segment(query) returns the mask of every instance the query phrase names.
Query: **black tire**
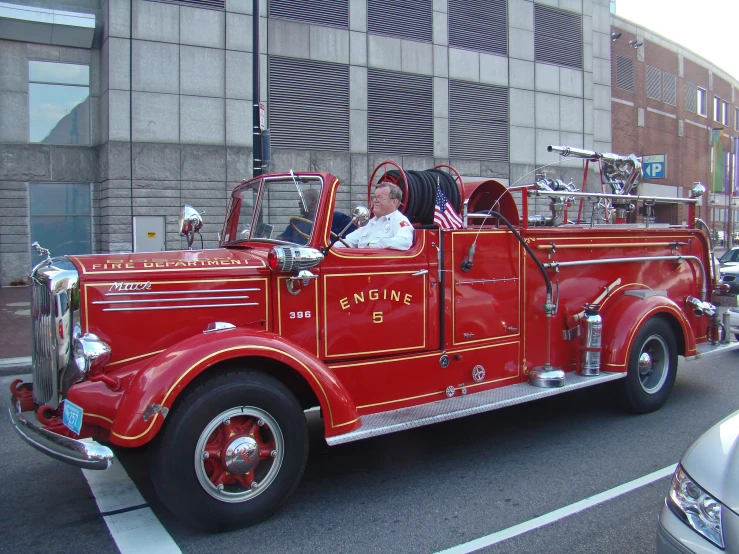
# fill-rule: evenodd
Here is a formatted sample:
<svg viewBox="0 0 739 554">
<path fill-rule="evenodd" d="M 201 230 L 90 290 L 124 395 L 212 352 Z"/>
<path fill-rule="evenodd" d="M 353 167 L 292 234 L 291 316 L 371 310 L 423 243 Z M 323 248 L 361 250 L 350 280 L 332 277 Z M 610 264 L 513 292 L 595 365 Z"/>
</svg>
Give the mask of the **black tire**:
<svg viewBox="0 0 739 554">
<path fill-rule="evenodd" d="M 736 340 L 739 342 L 739 333 L 738 333 L 734 335 Z"/>
<path fill-rule="evenodd" d="M 268 517 L 284 503 L 296 488 L 303 474 L 308 455 L 308 431 L 305 416 L 294 395 L 279 381 L 262 373 L 246 370 L 228 372 L 210 377 L 184 393 L 168 416 L 154 444 L 150 459 L 150 474 L 159 497 L 169 510 L 182 519 L 207 531 L 219 532 L 251 525 Z M 258 484 L 247 487 L 249 477 Z M 217 450 L 219 454 L 210 456 L 210 450 Z M 229 483 L 230 478 L 238 481 Z"/>
<path fill-rule="evenodd" d="M 657 410 L 665 403 L 674 385 L 677 373 L 677 344 L 673 330 L 665 320 L 657 316 L 646 322 L 636 336 L 629 356 L 627 376 L 623 381 L 625 404 L 632 411 L 643 414 Z"/>
</svg>

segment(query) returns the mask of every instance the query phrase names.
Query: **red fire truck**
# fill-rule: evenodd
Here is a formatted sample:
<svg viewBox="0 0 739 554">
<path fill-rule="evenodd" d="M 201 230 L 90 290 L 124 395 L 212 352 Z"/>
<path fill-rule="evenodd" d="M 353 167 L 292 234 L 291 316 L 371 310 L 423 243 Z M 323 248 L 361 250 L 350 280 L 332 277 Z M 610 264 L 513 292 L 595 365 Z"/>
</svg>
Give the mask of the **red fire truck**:
<svg viewBox="0 0 739 554">
<path fill-rule="evenodd" d="M 52 457 L 85 468 L 106 469 L 115 457 L 108 445 L 126 449 L 150 443 L 150 475 L 162 502 L 179 517 L 211 531 L 253 524 L 274 512 L 299 484 L 309 452 L 305 409 L 320 408 L 327 443 L 334 445 L 470 415 L 609 382 L 632 410 L 645 414 L 664 404 L 676 378 L 678 356 L 693 357 L 708 346 L 715 308 L 710 302 L 715 286 L 710 239 L 694 213 L 701 186 L 688 199 L 648 198 L 634 193 L 640 170 L 639 159 L 562 147 L 549 149 L 572 156 L 600 165 L 601 185 L 596 192 L 544 177 L 529 185 L 507 187 L 494 180 L 466 183 L 448 166 L 413 172 L 385 162 L 373 174 L 367 191 L 380 181 L 396 183 L 403 192 L 402 208 L 416 229 L 410 250 L 339 248 L 334 244 L 371 215 L 359 206 L 341 230 L 336 224 L 349 218 L 336 210 L 340 181 L 326 172 L 275 173 L 247 180 L 234 188 L 217 249 L 60 257 L 44 261 L 33 270 L 33 383 L 12 383 L 12 424 L 28 443 Z M 661 224 L 651 217 L 655 201 L 686 204 L 687 225 Z M 463 222 L 458 229 L 442 229 L 432 221 L 440 193 Z M 187 206 L 180 223 L 190 245 L 203 220 Z M 628 223 L 637 207 L 645 214 L 640 223 Z"/>
</svg>

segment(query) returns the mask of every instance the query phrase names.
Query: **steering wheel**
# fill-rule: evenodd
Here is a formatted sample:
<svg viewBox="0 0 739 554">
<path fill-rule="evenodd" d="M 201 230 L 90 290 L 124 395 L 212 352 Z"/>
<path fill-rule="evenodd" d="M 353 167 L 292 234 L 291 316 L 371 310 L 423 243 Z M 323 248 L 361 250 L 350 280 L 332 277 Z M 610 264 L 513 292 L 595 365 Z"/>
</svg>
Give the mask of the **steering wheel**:
<svg viewBox="0 0 739 554">
<path fill-rule="evenodd" d="M 296 223 L 301 222 L 308 224 L 312 227 L 314 223 L 313 221 L 306 218 L 295 216 L 291 216 L 289 222 L 290 225 L 296 233 L 307 240 L 310 238 L 310 235 L 305 233 L 299 229 Z"/>
<path fill-rule="evenodd" d="M 350 244 L 344 240 L 345 239 L 340 236 L 332 231 L 330 233 L 330 237 L 338 239 L 344 246 L 348 248 L 352 248 Z"/>
<path fill-rule="evenodd" d="M 299 235 L 307 240 L 311 237 L 299 229 L 296 223 L 301 222 L 308 224 L 312 226 L 314 222 L 306 218 L 301 217 L 297 216 L 292 216 L 290 219 L 290 225 Z M 351 248 L 351 245 L 348 243 L 341 237 L 332 231 L 330 234 L 332 238 L 336 238 L 344 244 L 347 248 Z"/>
</svg>

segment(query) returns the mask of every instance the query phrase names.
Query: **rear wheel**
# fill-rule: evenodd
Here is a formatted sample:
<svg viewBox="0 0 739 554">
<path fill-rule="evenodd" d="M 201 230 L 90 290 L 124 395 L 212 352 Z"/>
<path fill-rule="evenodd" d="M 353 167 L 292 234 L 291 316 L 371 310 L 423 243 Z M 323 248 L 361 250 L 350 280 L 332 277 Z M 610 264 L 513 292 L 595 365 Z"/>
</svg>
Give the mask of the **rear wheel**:
<svg viewBox="0 0 739 554">
<path fill-rule="evenodd" d="M 659 409 L 666 401 L 673 387 L 677 372 L 677 345 L 673 330 L 666 321 L 660 318 L 652 318 L 642 327 L 636 336 L 629 356 L 628 373 L 623 382 L 627 407 L 638 413 L 648 413 Z"/>
<path fill-rule="evenodd" d="M 160 433 L 151 458 L 150 469 L 155 488 L 164 504 L 180 518 L 209 531 L 223 531 L 253 524 L 267 517 L 280 507 L 296 487 L 304 471 L 308 452 L 307 424 L 300 405 L 290 391 L 279 381 L 258 372 L 245 371 L 226 373 L 209 378 L 188 391 L 169 414 L 165 426 Z"/>
</svg>

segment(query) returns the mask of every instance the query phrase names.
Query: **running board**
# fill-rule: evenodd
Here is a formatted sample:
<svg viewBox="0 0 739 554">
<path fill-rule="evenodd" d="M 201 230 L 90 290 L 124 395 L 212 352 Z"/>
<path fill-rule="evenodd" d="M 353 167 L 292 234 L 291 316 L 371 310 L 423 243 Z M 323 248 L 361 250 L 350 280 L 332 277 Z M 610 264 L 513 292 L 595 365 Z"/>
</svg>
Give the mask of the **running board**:
<svg viewBox="0 0 739 554">
<path fill-rule="evenodd" d="M 732 350 L 739 348 L 739 342 L 732 341 L 728 343 L 719 343 L 714 345 L 709 342 L 702 343 L 697 345 L 697 354 L 693 356 L 686 356 L 685 359 L 688 360 L 698 359 L 704 356 L 716 353 Z"/>
<path fill-rule="evenodd" d="M 568 372 L 565 376 L 565 385 L 557 388 L 538 388 L 524 382 L 476 393 L 458 396 L 427 404 L 368 415 L 360 417 L 362 425 L 358 430 L 325 439 L 330 446 L 401 431 L 475 414 L 486 412 L 583 388 L 626 377 L 626 373 L 601 372 L 598 376 L 583 377 L 574 372 Z"/>
</svg>

